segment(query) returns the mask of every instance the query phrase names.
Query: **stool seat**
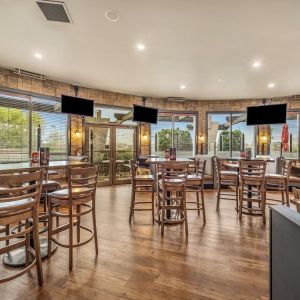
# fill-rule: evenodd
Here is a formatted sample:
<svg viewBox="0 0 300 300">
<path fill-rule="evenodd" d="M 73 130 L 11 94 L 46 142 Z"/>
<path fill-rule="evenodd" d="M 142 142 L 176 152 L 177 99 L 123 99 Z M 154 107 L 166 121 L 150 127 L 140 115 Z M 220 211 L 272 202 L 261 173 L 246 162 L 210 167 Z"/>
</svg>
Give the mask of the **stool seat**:
<svg viewBox="0 0 300 300">
<path fill-rule="evenodd" d="M 275 180 L 283 180 L 287 179 L 287 176 L 280 174 L 266 174 L 265 178 L 266 180 L 270 179 Z"/>
<path fill-rule="evenodd" d="M 51 180 L 43 180 L 42 185 L 42 192 L 54 191 L 55 190 L 59 189 L 60 185 L 59 182 Z"/>
<path fill-rule="evenodd" d="M 13 210 L 17 209 L 20 210 L 27 207 L 31 207 L 34 203 L 34 200 L 31 198 L 25 198 L 27 199 L 23 199 L 9 202 L 0 202 L 0 212 L 6 211 Z"/>
<path fill-rule="evenodd" d="M 148 175 L 137 175 L 133 178 L 136 180 L 140 181 L 147 180 L 145 181 L 149 180 L 153 180 L 154 182 L 154 176 L 150 174 L 146 174 Z"/>
<path fill-rule="evenodd" d="M 62 189 L 53 192 L 48 195 L 52 197 L 53 198 L 61 199 L 63 200 L 67 200 L 69 199 L 69 195 L 70 193 L 69 189 Z M 81 194 L 85 194 L 89 192 L 93 192 L 94 188 L 80 187 L 78 188 L 73 188 L 72 191 L 72 195 L 76 197 L 80 197 Z"/>
</svg>

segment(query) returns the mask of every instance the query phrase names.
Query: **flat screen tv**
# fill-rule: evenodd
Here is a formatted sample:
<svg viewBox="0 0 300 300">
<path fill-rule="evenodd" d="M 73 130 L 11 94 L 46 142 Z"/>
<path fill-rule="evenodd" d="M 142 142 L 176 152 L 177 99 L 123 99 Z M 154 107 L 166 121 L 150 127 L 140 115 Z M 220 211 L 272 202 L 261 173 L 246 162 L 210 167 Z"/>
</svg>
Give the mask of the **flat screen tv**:
<svg viewBox="0 0 300 300">
<path fill-rule="evenodd" d="M 138 122 L 150 123 L 155 124 L 157 123 L 158 109 L 154 108 L 151 108 L 142 106 L 134 105 L 133 116 L 133 121 Z"/>
<path fill-rule="evenodd" d="M 256 125 L 275 124 L 279 124 L 286 123 L 287 105 L 288 104 L 275 104 L 273 105 L 269 105 L 255 106 L 247 107 L 247 125 Z"/>
<path fill-rule="evenodd" d="M 91 116 L 91 118 L 94 114 L 94 102 L 95 101 L 76 97 L 62 95 L 61 100 L 61 112 L 64 113 L 74 114 L 78 115 L 87 116 Z"/>
</svg>

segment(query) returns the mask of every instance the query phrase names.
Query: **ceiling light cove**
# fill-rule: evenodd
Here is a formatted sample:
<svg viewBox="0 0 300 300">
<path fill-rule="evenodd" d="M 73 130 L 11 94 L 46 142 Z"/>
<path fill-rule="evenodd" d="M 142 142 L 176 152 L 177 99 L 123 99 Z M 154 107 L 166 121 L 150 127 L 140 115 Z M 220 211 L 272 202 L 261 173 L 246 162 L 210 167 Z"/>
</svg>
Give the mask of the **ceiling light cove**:
<svg viewBox="0 0 300 300">
<path fill-rule="evenodd" d="M 252 63 L 252 67 L 256 69 L 259 69 L 262 65 L 261 61 L 257 60 L 258 61 L 255 61 Z"/>
<path fill-rule="evenodd" d="M 180 84 L 180 89 L 182 90 L 186 89 L 186 85 L 182 84 L 181 86 Z"/>
<path fill-rule="evenodd" d="M 42 59 L 43 57 L 44 56 L 40 53 L 34 53 L 34 57 L 38 59 Z"/>
<path fill-rule="evenodd" d="M 268 85 L 268 89 L 269 88 L 271 89 L 275 87 L 275 83 L 274 82 L 270 82 Z"/>
<path fill-rule="evenodd" d="M 140 43 L 136 45 L 137 50 L 142 51 L 146 50 L 145 49 L 145 45 L 141 43 Z"/>
</svg>

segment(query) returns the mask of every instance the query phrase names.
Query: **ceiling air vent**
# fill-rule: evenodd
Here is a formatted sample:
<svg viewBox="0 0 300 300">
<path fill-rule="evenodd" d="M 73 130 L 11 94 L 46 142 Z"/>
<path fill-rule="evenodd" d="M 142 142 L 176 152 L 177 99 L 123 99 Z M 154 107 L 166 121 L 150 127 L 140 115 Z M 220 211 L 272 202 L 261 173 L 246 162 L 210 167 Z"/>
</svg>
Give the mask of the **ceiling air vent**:
<svg viewBox="0 0 300 300">
<path fill-rule="evenodd" d="M 37 4 L 46 18 L 47 20 L 67 23 L 71 23 L 73 21 L 72 20 L 69 13 L 65 3 L 60 1 L 56 1 L 40 0 L 41 1 L 36 1 Z"/>
<path fill-rule="evenodd" d="M 168 96 L 167 101 L 176 102 L 185 102 L 185 98 L 181 97 L 169 97 Z"/>
<path fill-rule="evenodd" d="M 44 80 L 46 79 L 44 75 L 28 71 L 27 71 L 20 69 L 16 68 L 14 71 L 15 74 L 21 75 L 27 77 L 33 78 L 35 79 Z"/>
</svg>

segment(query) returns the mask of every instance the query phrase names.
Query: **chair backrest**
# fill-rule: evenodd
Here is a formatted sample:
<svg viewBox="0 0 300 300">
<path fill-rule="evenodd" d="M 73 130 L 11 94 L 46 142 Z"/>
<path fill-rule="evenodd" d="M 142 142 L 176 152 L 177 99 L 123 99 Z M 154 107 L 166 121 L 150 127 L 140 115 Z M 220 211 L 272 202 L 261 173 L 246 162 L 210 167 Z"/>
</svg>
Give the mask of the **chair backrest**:
<svg viewBox="0 0 300 300">
<path fill-rule="evenodd" d="M 68 186 L 70 193 L 70 199 L 78 199 L 90 197 L 94 197 L 96 193 L 99 171 L 99 165 L 95 166 L 81 167 L 69 167 L 67 170 Z"/>
<path fill-rule="evenodd" d="M 281 166 L 282 166 L 281 170 L 281 174 L 285 176 L 287 176 L 287 178 L 289 178 L 291 171 L 292 161 L 290 160 L 286 160 L 288 159 L 281 158 Z"/>
<path fill-rule="evenodd" d="M 131 172 L 132 182 L 133 182 L 137 173 L 137 170 L 138 166 L 136 161 L 134 160 L 130 160 Z"/>
<path fill-rule="evenodd" d="M 204 175 L 205 175 L 206 167 L 206 160 L 196 159 L 196 160 L 188 164 L 188 174 Z"/>
<path fill-rule="evenodd" d="M 214 170 L 216 174 L 217 183 L 218 182 L 219 182 L 220 177 L 221 163 L 220 158 L 219 158 L 216 156 L 213 157 Z"/>
<path fill-rule="evenodd" d="M 239 163 L 240 180 L 242 185 L 255 185 L 259 186 L 264 185 L 265 181 L 266 165 L 267 162 L 263 160 L 240 160 Z"/>
<path fill-rule="evenodd" d="M 18 201 L 30 198 L 34 200 L 28 203 L 28 208 L 30 208 L 34 205 L 39 203 L 41 194 L 42 183 L 44 172 L 44 168 L 36 171 L 30 172 L 24 172 L 16 174 L 0 174 L 0 203 L 8 202 L 12 202 L 16 201 L 16 208 L 18 204 L 17 201 Z M 10 209 L 12 210 L 15 208 L 10 205 Z M 26 208 L 26 206 L 22 206 L 22 210 Z M 5 210 L 5 207 L 2 209 Z"/>
<path fill-rule="evenodd" d="M 167 162 L 160 165 L 160 169 L 162 174 L 163 181 L 173 179 L 179 180 L 186 181 L 188 170 L 188 163 L 179 163 L 171 162 Z"/>
</svg>

